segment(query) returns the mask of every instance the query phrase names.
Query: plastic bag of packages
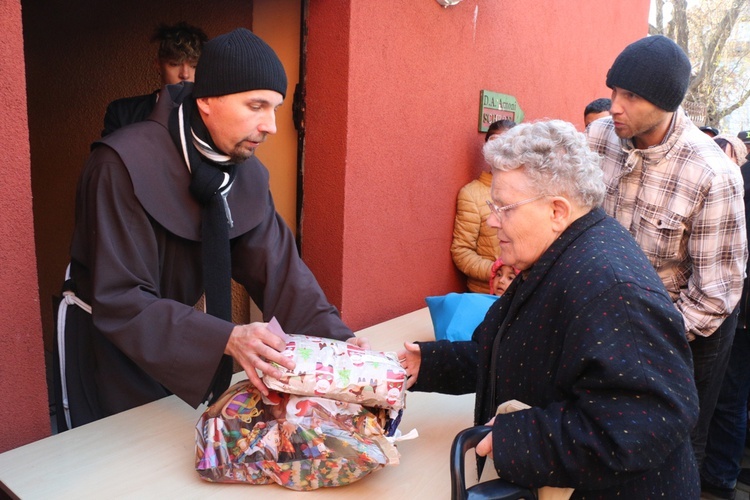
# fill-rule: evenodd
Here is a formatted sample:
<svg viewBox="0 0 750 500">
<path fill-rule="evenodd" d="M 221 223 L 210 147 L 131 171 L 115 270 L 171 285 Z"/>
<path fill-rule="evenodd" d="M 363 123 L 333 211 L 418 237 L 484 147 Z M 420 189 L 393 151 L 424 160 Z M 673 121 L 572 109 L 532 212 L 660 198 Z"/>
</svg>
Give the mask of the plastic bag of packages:
<svg viewBox="0 0 750 500">
<path fill-rule="evenodd" d="M 350 484 L 379 469 L 399 462 L 399 453 L 387 437 L 394 434 L 401 414 L 394 410 L 368 408 L 361 405 L 322 398 L 293 395 L 271 391 L 268 397 L 263 396 L 247 379 L 232 386 L 212 405 L 203 413 L 196 426 L 196 454 L 195 467 L 202 479 L 213 482 L 264 484 L 275 483 L 294 490 L 306 490 Z"/>
<path fill-rule="evenodd" d="M 320 397 L 359 404 L 370 407 L 400 409 L 405 405 L 406 390 L 405 386 L 406 372 L 399 362 L 395 352 L 384 352 L 364 349 L 358 346 L 342 341 L 303 335 L 288 335 L 287 345 L 282 354 L 295 361 L 295 369 L 291 370 L 278 366 L 284 374 L 279 379 L 263 374 L 263 381 L 269 389 L 291 394 Z"/>
</svg>

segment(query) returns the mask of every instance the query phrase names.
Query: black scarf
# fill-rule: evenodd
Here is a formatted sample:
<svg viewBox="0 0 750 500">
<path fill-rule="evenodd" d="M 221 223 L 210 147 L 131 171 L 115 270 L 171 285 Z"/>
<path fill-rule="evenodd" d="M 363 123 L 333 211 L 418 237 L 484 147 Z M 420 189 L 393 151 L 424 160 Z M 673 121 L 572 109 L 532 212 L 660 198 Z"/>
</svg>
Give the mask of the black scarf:
<svg viewBox="0 0 750 500">
<path fill-rule="evenodd" d="M 231 260 L 229 236 L 229 229 L 232 224 L 229 208 L 226 197 L 236 174 L 236 165 L 223 160 L 222 155 L 215 152 L 215 147 L 195 105 L 195 100 L 189 95 L 181 105 L 173 110 L 169 120 L 169 129 L 176 146 L 188 163 L 192 178 L 189 188 L 192 195 L 202 206 L 201 238 L 202 242 L 202 273 L 207 313 L 228 321 L 232 321 L 231 288 Z M 209 404 L 213 403 L 229 386 L 233 372 L 233 362 L 230 356 L 224 354 L 205 399 L 210 399 Z"/>
</svg>

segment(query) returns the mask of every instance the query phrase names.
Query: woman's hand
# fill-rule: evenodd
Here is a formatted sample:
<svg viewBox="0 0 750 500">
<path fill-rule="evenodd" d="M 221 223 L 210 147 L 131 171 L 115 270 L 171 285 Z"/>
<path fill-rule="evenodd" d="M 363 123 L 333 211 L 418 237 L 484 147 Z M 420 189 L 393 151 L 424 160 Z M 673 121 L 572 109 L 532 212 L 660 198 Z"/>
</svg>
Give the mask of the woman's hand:
<svg viewBox="0 0 750 500">
<path fill-rule="evenodd" d="M 407 377 L 406 384 L 406 388 L 408 389 L 416 383 L 421 363 L 421 350 L 418 344 L 414 343 L 404 343 L 404 350 L 397 351 L 397 355 L 402 367 L 406 370 Z"/>
<path fill-rule="evenodd" d="M 491 456 L 493 447 L 492 444 L 492 432 L 490 431 L 477 445 L 475 449 L 477 455 L 482 456 Z M 491 426 L 494 424 L 495 416 L 485 425 Z"/>
</svg>

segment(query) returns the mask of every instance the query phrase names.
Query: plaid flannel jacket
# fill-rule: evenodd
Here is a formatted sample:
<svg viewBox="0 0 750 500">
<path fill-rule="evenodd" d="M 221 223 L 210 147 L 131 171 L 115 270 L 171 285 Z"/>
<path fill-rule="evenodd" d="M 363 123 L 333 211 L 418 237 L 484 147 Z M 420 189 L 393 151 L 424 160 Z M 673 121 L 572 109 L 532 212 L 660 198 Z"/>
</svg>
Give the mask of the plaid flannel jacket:
<svg viewBox="0 0 750 500">
<path fill-rule="evenodd" d="M 602 167 L 607 190 L 603 208 L 629 230 L 654 266 L 684 318 L 687 338 L 712 334 L 737 305 L 741 294 L 748 252 L 747 247 L 743 198 L 743 182 L 740 170 L 707 135 L 700 131 L 681 108 L 676 111 L 671 130 L 662 144 L 645 149 L 636 149 L 632 140 L 617 138 L 611 118 L 600 119 L 590 125 L 587 134 L 590 148 L 602 157 Z"/>
</svg>

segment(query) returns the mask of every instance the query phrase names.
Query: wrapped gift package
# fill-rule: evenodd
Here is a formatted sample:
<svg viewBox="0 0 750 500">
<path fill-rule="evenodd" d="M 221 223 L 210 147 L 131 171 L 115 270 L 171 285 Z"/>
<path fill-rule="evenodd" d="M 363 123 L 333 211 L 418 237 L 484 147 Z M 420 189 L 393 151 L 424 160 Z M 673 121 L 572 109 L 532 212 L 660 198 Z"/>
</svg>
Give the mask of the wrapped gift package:
<svg viewBox="0 0 750 500">
<path fill-rule="evenodd" d="M 308 490 L 349 484 L 386 465 L 399 463 L 399 453 L 387 437 L 395 433 L 399 420 L 390 418 L 398 412 L 316 397 L 301 396 L 271 391 L 268 397 L 262 395 L 248 380 L 233 385 L 212 405 L 205 411 L 196 426 L 196 469 L 204 481 L 261 484 L 275 483 L 296 490 Z"/>
<path fill-rule="evenodd" d="M 359 404 L 370 407 L 397 409 L 404 408 L 406 371 L 399 362 L 395 352 L 383 352 L 367 350 L 355 345 L 341 341 L 301 335 L 291 335 L 283 354 L 296 362 L 294 371 L 279 367 L 284 373 L 282 377 L 277 379 L 267 375 L 263 375 L 263 381 L 269 389 L 291 394 L 320 397 Z"/>
</svg>

